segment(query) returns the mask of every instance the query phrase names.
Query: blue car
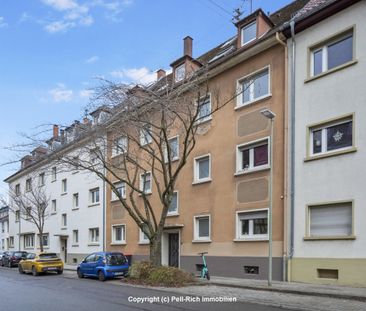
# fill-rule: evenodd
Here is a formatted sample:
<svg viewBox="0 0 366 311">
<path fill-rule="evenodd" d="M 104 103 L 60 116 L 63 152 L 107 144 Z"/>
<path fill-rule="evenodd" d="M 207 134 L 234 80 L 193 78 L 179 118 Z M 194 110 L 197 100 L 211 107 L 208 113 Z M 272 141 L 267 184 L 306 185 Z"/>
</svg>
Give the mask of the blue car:
<svg viewBox="0 0 366 311">
<path fill-rule="evenodd" d="M 77 270 L 77 274 L 79 278 L 88 277 L 97 277 L 100 281 L 104 281 L 108 278 L 114 278 L 118 276 L 127 276 L 128 274 L 129 264 L 127 259 L 122 253 L 116 252 L 97 252 L 89 255 L 78 265 Z"/>
</svg>

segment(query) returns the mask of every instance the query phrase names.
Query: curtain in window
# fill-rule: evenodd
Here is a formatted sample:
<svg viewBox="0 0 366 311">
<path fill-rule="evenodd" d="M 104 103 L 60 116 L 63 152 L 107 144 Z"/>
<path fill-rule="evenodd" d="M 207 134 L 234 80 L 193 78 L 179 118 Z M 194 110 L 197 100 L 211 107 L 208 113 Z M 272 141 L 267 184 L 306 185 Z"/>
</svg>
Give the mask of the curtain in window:
<svg viewBox="0 0 366 311">
<path fill-rule="evenodd" d="M 268 164 L 268 144 L 260 146 L 254 148 L 254 166 L 258 166 Z"/>
<path fill-rule="evenodd" d="M 352 121 L 350 121 L 345 123 L 332 126 L 327 129 L 327 149 L 328 151 L 345 147 L 352 146 Z"/>
</svg>

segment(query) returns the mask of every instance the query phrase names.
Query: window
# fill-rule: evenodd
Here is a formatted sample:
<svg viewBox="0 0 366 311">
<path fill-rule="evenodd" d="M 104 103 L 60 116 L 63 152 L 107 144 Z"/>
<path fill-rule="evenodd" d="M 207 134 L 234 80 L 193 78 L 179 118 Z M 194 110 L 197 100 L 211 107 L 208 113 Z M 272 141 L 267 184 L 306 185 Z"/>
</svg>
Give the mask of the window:
<svg viewBox="0 0 366 311">
<path fill-rule="evenodd" d="M 124 182 L 120 182 L 115 184 L 115 187 L 117 191 L 122 198 L 126 198 L 126 183 Z M 118 196 L 117 196 L 113 190 L 112 191 L 111 196 L 111 200 L 114 201 L 119 200 Z"/>
<path fill-rule="evenodd" d="M 206 155 L 194 159 L 194 183 L 209 181 L 211 180 L 211 162 L 210 155 Z"/>
<path fill-rule="evenodd" d="M 64 195 L 67 191 L 67 179 L 63 179 L 61 185 L 61 190 Z"/>
<path fill-rule="evenodd" d="M 15 195 L 18 196 L 20 195 L 20 184 L 16 184 L 15 187 Z"/>
<path fill-rule="evenodd" d="M 353 235 L 353 228 L 352 221 L 353 215 L 352 202 L 344 202 L 340 203 L 335 203 L 323 205 L 309 206 L 308 211 L 309 215 L 308 216 L 309 223 L 308 228 L 308 237 L 312 238 L 321 237 L 329 238 L 344 237 L 349 237 Z"/>
<path fill-rule="evenodd" d="M 245 26 L 241 29 L 242 45 L 242 46 L 256 39 L 257 33 L 257 28 L 256 21 L 255 21 L 250 24 Z"/>
<path fill-rule="evenodd" d="M 140 131 L 140 142 L 141 146 L 143 146 L 151 143 L 152 142 L 151 129 L 151 125 L 145 124 Z"/>
<path fill-rule="evenodd" d="M 39 182 L 39 186 L 44 186 L 45 184 L 45 173 L 40 173 L 39 176 L 39 180 L 38 180 Z"/>
<path fill-rule="evenodd" d="M 24 248 L 34 248 L 34 234 L 27 234 L 25 235 L 24 236 Z"/>
<path fill-rule="evenodd" d="M 126 242 L 126 230 L 125 225 L 113 225 L 112 228 L 112 243 L 115 244 L 121 244 Z"/>
<path fill-rule="evenodd" d="M 177 136 L 168 140 L 169 146 L 170 157 L 170 161 L 174 161 L 179 159 L 179 141 L 178 136 Z M 164 153 L 165 162 L 167 163 L 168 161 L 168 148 L 165 148 Z"/>
<path fill-rule="evenodd" d="M 168 210 L 168 215 L 171 215 L 178 214 L 178 193 L 176 190 L 173 194 L 172 200 Z"/>
<path fill-rule="evenodd" d="M 51 211 L 52 213 L 56 213 L 57 209 L 57 207 L 56 200 L 52 200 L 51 203 Z"/>
<path fill-rule="evenodd" d="M 211 96 L 209 95 L 207 96 L 199 102 L 198 107 L 197 121 L 198 123 L 206 121 L 211 119 Z"/>
<path fill-rule="evenodd" d="M 42 247 L 49 247 L 49 234 L 43 234 L 42 237 L 39 235 L 38 236 L 39 240 L 39 244 L 42 245 L 44 246 Z"/>
<path fill-rule="evenodd" d="M 20 211 L 18 210 L 16 211 L 15 212 L 15 221 L 18 222 L 19 222 L 20 218 Z"/>
<path fill-rule="evenodd" d="M 239 174 L 247 171 L 259 169 L 263 168 L 267 168 L 269 164 L 269 142 L 268 144 L 269 139 L 267 139 L 260 141 L 252 143 L 240 145 L 237 146 L 237 153 L 236 173 Z"/>
<path fill-rule="evenodd" d="M 175 82 L 177 82 L 182 81 L 185 77 L 185 64 L 183 64 L 179 66 L 175 69 Z"/>
<path fill-rule="evenodd" d="M 333 38 L 329 41 L 321 45 L 311 49 L 311 76 L 315 76 L 332 69 L 342 65 L 353 60 L 353 32 L 348 32 L 336 38 Z"/>
<path fill-rule="evenodd" d="M 31 178 L 28 178 L 26 181 L 26 187 L 25 187 L 27 192 L 31 191 L 32 187 L 32 182 Z"/>
<path fill-rule="evenodd" d="M 194 219 L 194 240 L 201 241 L 210 241 L 210 216 L 196 216 Z"/>
<path fill-rule="evenodd" d="M 57 179 L 57 169 L 56 167 L 52 167 L 51 175 L 51 179 L 52 181 L 56 181 Z"/>
<path fill-rule="evenodd" d="M 78 193 L 74 193 L 73 196 L 73 209 L 77 209 L 79 206 L 79 195 Z"/>
<path fill-rule="evenodd" d="M 98 243 L 99 241 L 99 228 L 92 228 L 90 229 L 89 230 L 89 242 L 94 243 Z"/>
<path fill-rule="evenodd" d="M 65 212 L 63 215 L 62 213 L 61 223 L 62 227 L 66 227 L 67 225 L 67 215 Z"/>
<path fill-rule="evenodd" d="M 260 211 L 237 212 L 237 239 L 268 239 L 268 210 L 258 210 Z"/>
<path fill-rule="evenodd" d="M 148 237 L 141 229 L 140 227 L 139 229 L 139 243 L 142 244 L 149 244 L 150 242 Z"/>
<path fill-rule="evenodd" d="M 8 245 L 10 248 L 14 247 L 14 238 L 15 237 L 11 236 L 9 238 L 9 245 Z"/>
<path fill-rule="evenodd" d="M 151 173 L 149 172 L 145 173 L 140 175 L 140 190 L 145 193 L 151 193 L 152 189 L 151 180 Z"/>
<path fill-rule="evenodd" d="M 72 164 L 73 168 L 72 166 L 73 170 L 73 173 L 77 173 L 79 169 L 80 163 L 80 161 L 79 156 L 75 156 L 74 158 L 73 156 L 73 166 Z"/>
<path fill-rule="evenodd" d="M 242 106 L 270 95 L 270 82 L 269 67 L 266 68 L 249 76 L 244 78 L 243 80 L 239 81 L 239 85 L 238 92 L 242 96 L 238 96 L 238 106 Z"/>
<path fill-rule="evenodd" d="M 90 204 L 95 204 L 99 203 L 100 198 L 99 195 L 99 188 L 96 188 L 89 191 L 90 200 Z"/>
<path fill-rule="evenodd" d="M 343 150 L 353 147 L 353 123 L 352 119 L 345 119 L 325 125 L 317 126 L 310 128 L 310 155 L 314 155 L 325 154 L 336 151 Z"/>
<path fill-rule="evenodd" d="M 78 230 L 73 230 L 73 244 L 76 245 L 80 242 L 79 241 Z"/>
<path fill-rule="evenodd" d="M 127 137 L 123 136 L 118 138 L 114 141 L 114 143 L 112 149 L 112 156 L 115 156 L 123 153 L 127 151 L 128 143 Z"/>
<path fill-rule="evenodd" d="M 31 219 L 32 213 L 32 207 L 26 207 L 25 210 L 25 219 L 27 220 Z"/>
</svg>

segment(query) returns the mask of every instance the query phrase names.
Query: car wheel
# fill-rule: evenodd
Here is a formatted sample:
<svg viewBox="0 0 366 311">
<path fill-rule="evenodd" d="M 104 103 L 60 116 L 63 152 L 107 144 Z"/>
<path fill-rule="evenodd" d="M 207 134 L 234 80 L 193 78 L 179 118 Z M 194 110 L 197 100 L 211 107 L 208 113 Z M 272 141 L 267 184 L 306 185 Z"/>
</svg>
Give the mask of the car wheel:
<svg viewBox="0 0 366 311">
<path fill-rule="evenodd" d="M 20 274 L 24 274 L 24 271 L 21 265 L 19 263 L 18 270 Z"/>
<path fill-rule="evenodd" d="M 63 272 L 63 270 L 57 270 L 57 274 L 61 275 Z"/>
<path fill-rule="evenodd" d="M 84 278 L 84 275 L 80 270 L 79 268 L 77 271 L 78 278 L 81 278 L 79 279 Z"/>
<path fill-rule="evenodd" d="M 36 269 L 33 265 L 32 270 L 32 275 L 34 276 L 38 276 L 39 274 L 36 270 Z"/>
<path fill-rule="evenodd" d="M 102 270 L 101 269 L 98 273 L 98 277 L 99 281 L 100 281 L 104 282 L 106 278 Z"/>
</svg>

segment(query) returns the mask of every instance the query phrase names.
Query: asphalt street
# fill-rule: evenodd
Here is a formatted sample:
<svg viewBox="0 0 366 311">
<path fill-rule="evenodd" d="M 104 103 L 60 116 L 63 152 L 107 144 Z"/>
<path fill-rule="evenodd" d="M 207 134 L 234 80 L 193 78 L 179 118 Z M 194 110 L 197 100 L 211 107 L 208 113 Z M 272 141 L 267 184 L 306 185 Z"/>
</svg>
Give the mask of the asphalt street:
<svg viewBox="0 0 366 311">
<path fill-rule="evenodd" d="M 90 311 L 99 310 L 103 311 L 138 310 L 166 311 L 199 310 L 222 311 L 226 310 L 241 311 L 278 311 L 284 309 L 239 301 L 235 302 L 203 302 L 204 296 L 192 296 L 171 292 L 167 292 L 125 285 L 116 286 L 114 281 L 101 282 L 93 279 L 78 279 L 69 273 L 61 276 L 55 274 L 43 275 L 36 277 L 29 275 L 20 275 L 17 268 L 0 268 L 0 311 L 68 311 L 72 310 L 83 311 Z M 234 299 L 236 296 L 226 296 L 213 297 L 218 300 L 229 299 Z"/>
</svg>

